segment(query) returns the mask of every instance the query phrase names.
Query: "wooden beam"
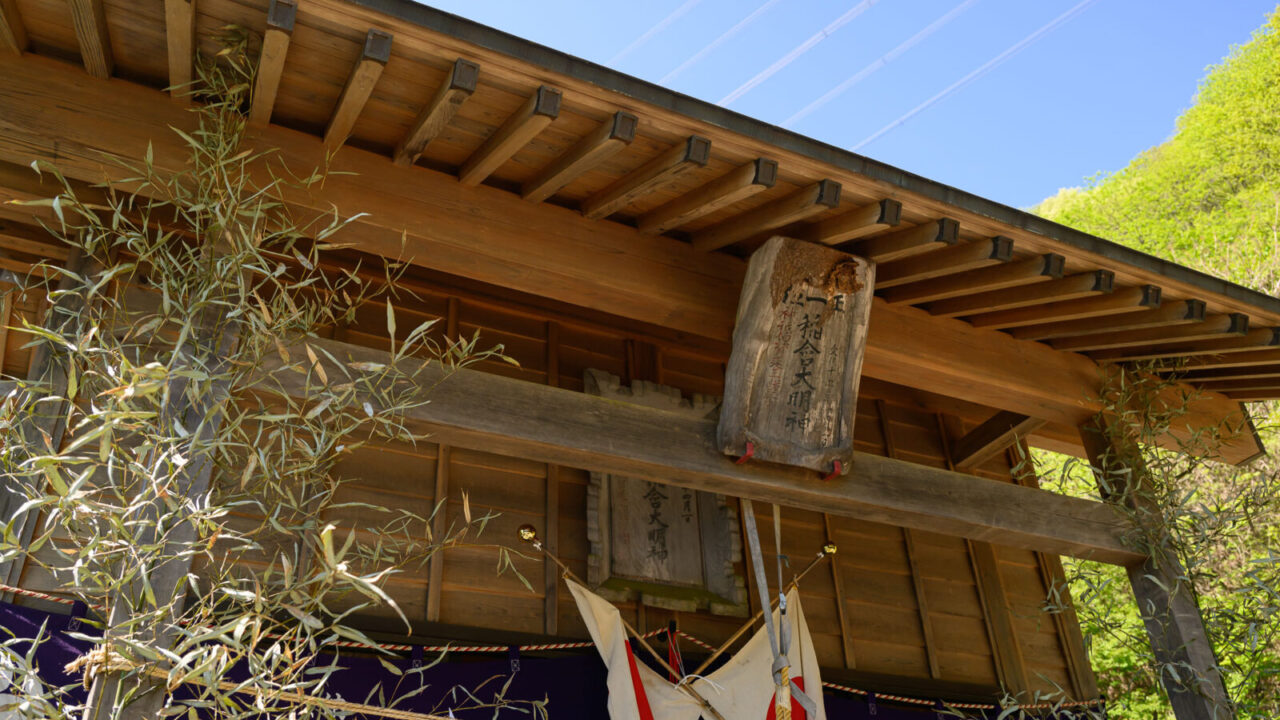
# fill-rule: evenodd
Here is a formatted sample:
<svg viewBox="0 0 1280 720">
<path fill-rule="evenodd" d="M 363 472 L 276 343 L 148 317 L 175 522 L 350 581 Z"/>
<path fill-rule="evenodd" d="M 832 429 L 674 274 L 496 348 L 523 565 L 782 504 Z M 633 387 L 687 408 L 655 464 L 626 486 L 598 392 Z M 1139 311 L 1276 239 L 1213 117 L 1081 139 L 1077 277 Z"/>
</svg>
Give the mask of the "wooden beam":
<svg viewBox="0 0 1280 720">
<path fill-rule="evenodd" d="M 1228 391 L 1222 394 L 1229 398 L 1243 402 L 1269 401 L 1271 400 L 1280 399 L 1280 386 L 1269 388 L 1263 388 L 1252 390 Z"/>
<path fill-rule="evenodd" d="M 1122 362 L 1181 358 L 1202 355 L 1227 356 L 1280 346 L 1280 328 L 1259 328 L 1250 331 L 1241 336 L 1197 341 L 1174 345 L 1163 345 L 1152 348 L 1135 348 L 1099 351 L 1089 353 L 1091 358 L 1101 362 Z"/>
<path fill-rule="evenodd" d="M 920 624 L 930 678 L 941 678 L 931 618 L 929 613 L 927 596 L 916 559 L 913 534 L 909 528 L 902 528 L 902 536 Z M 896 457 L 896 446 L 886 403 L 881 399 L 876 399 L 875 403 L 881 431 L 885 456 L 892 459 Z"/>
<path fill-rule="evenodd" d="M 884 199 L 836 216 L 810 224 L 800 230 L 799 237 L 808 241 L 831 245 L 836 245 L 880 232 L 888 228 L 897 226 L 901 219 L 901 203 L 893 199 Z"/>
<path fill-rule="evenodd" d="M 1080 352 L 1089 351 L 1140 347 L 1181 342 L 1218 339 L 1228 337 L 1243 337 L 1248 331 L 1249 318 L 1245 315 L 1233 313 L 1226 315 L 1211 315 L 1198 322 L 1169 327 L 1156 327 L 1069 337 L 1053 340 L 1049 343 L 1056 349 Z"/>
<path fill-rule="evenodd" d="M 1116 291 L 1108 295 L 1053 302 L 1043 305 L 982 313 L 965 318 L 972 326 L 998 329 L 1013 328 L 1131 313 L 1159 307 L 1161 303 L 1161 288 L 1154 286 L 1146 285 Z"/>
<path fill-rule="evenodd" d="M 856 655 L 853 640 L 853 635 L 848 616 L 848 610 L 845 604 L 847 593 L 845 589 L 840 568 L 839 557 L 837 547 L 837 555 L 829 558 L 828 563 L 831 570 L 837 615 L 842 643 L 842 651 L 845 669 L 856 669 Z M 827 513 L 822 513 L 823 525 L 826 542 L 833 543 L 832 516 Z"/>
<path fill-rule="evenodd" d="M 678 486 L 785 504 L 793 507 L 979 539 L 997 539 L 1003 544 L 1087 557 L 1106 562 L 1130 563 L 1141 559 L 1126 547 L 1119 522 L 1103 504 L 864 453 L 855 453 L 853 472 L 826 481 L 816 472 L 765 463 L 738 464 L 715 449 L 716 420 L 694 418 L 471 370 L 459 370 L 445 378 L 436 366 L 423 369 L 416 378 L 425 387 L 432 387 L 431 402 L 411 410 L 406 420 L 418 431 L 430 432 L 435 442 L 543 462 L 647 479 Z M 349 362 L 390 362 L 386 352 L 324 340 L 311 340 L 311 346 L 338 359 L 339 365 L 322 360 L 330 377 L 350 376 Z M 274 374 L 290 393 L 305 392 L 305 377 L 288 372 Z M 282 360 L 273 355 L 263 371 L 278 369 Z"/>
<path fill-rule="evenodd" d="M 249 124 L 267 125 L 271 118 L 296 18 L 296 0 L 271 0 L 267 12 L 267 21 L 249 110 Z"/>
<path fill-rule="evenodd" d="M 456 114 L 466 99 L 470 97 L 477 87 L 480 66 L 460 57 L 454 63 L 445 81 L 437 90 L 434 96 L 421 110 L 408 131 L 393 152 L 393 161 L 399 166 L 409 166 L 415 163 L 429 143 L 440 134 Z"/>
<path fill-rule="evenodd" d="M 657 156 L 584 201 L 580 209 L 584 216 L 593 219 L 605 218 L 622 209 L 687 171 L 706 166 L 712 142 L 703 136 L 691 135 L 683 142 L 674 146 L 667 151 Z"/>
<path fill-rule="evenodd" d="M 915 304 L 1014 287 L 1061 278 L 1064 265 L 1064 257 L 1050 253 L 1038 257 L 920 282 L 887 290 L 881 294 L 887 302 L 898 304 Z"/>
<path fill-rule="evenodd" d="M 1010 447 L 1045 424 L 1045 420 L 1005 411 L 998 413 L 962 437 L 956 440 L 951 451 L 951 456 L 956 469 L 966 470 L 980 466 L 988 460 L 1004 452 Z"/>
<path fill-rule="evenodd" d="M 1280 378 L 1280 364 L 1271 364 L 1242 367 L 1184 371 L 1179 368 L 1172 368 L 1168 371 L 1184 382 L 1193 383 L 1200 383 L 1210 381 L 1243 380 L 1254 380 L 1266 378 Z"/>
<path fill-rule="evenodd" d="M 114 61 L 107 24 L 103 0 L 67 0 L 83 63 L 90 75 L 102 79 L 107 79 L 113 74 Z"/>
<path fill-rule="evenodd" d="M 773 187 L 777 177 L 777 163 L 770 159 L 761 157 L 749 162 L 710 182 L 640 216 L 637 220 L 637 228 L 642 234 L 659 234 L 678 227 L 757 193 Z"/>
<path fill-rule="evenodd" d="M 1026 340 L 1044 340 L 1082 336 L 1107 331 L 1126 331 L 1160 327 L 1168 327 L 1203 322 L 1206 304 L 1198 299 L 1166 301 L 1159 307 L 1140 312 L 1126 313 L 1117 317 L 1103 316 L 1007 329 L 1007 333 L 1013 337 Z"/>
<path fill-rule="evenodd" d="M 823 212 L 839 204 L 841 185 L 833 180 L 825 179 L 809 185 L 786 196 L 766 203 L 724 221 L 693 236 L 692 244 L 695 249 L 706 252 L 712 251 Z"/>
<path fill-rule="evenodd" d="M 1250 349 L 1242 351 L 1224 354 L 1203 355 L 1191 357 L 1184 362 L 1178 363 L 1177 369 L 1188 371 L 1208 370 L 1224 368 L 1245 368 L 1250 366 L 1280 363 L 1280 349 Z"/>
<path fill-rule="evenodd" d="M 1226 393 L 1235 393 L 1247 391 L 1271 390 L 1280 387 L 1280 380 L 1275 377 L 1266 377 L 1262 378 L 1202 381 L 1195 384 L 1203 389 L 1215 392 Z"/>
<path fill-rule="evenodd" d="M 477 186 L 550 124 L 559 115 L 562 95 L 560 90 L 544 85 L 536 89 L 522 105 L 495 131 L 486 140 L 464 163 L 459 172 L 459 181 L 466 186 Z"/>
<path fill-rule="evenodd" d="M 1000 570 L 995 548 L 990 543 L 969 541 L 968 548 L 985 620 L 993 646 L 992 651 L 999 675 L 1006 691 L 1023 701 L 1029 701 L 1030 682 L 1008 599 L 1008 595 Z"/>
<path fill-rule="evenodd" d="M 17 6 L 17 0 L 0 0 L 0 47 L 15 54 L 20 54 L 26 51 L 29 46 L 29 40 L 21 15 Z"/>
<path fill-rule="evenodd" d="M 189 102 L 192 90 L 195 34 L 195 0 L 165 0 L 165 24 L 168 55 L 169 89 L 171 96 L 185 103 Z"/>
<path fill-rule="evenodd" d="M 885 289 L 1007 262 L 1013 258 L 1013 241 L 1006 237 L 998 236 L 985 240 L 962 243 L 919 255 L 878 265 L 876 272 L 876 290 Z"/>
<path fill-rule="evenodd" d="M 437 443 L 437 460 L 433 493 L 434 516 L 430 519 L 432 536 L 437 543 L 447 534 L 449 526 L 448 517 L 448 501 L 450 490 L 451 447 L 444 443 Z M 444 557 L 444 552 L 441 548 L 428 559 L 428 582 L 425 615 L 427 622 L 439 622 L 441 609 Z M 446 343 L 456 341 L 458 337 L 459 309 L 460 303 L 457 297 L 450 296 L 447 302 L 445 318 L 445 335 Z"/>
<path fill-rule="evenodd" d="M 353 67 L 330 118 L 324 136 L 324 144 L 329 152 L 336 151 L 345 143 L 370 96 L 389 59 L 393 39 L 390 33 L 371 28 L 367 33 L 361 54 Z"/>
<path fill-rule="evenodd" d="M 688 334 L 702 343 L 727 349 L 746 263 L 726 254 L 700 253 L 677 239 L 646 236 L 622 224 L 591 221 L 573 209 L 526 202 L 508 191 L 490 187 L 465 188 L 450 175 L 420 167 L 398 168 L 385 155 L 350 146 L 328 159 L 318 138 L 270 125 L 249 128 L 244 149 L 270 152 L 292 168 L 315 168 L 328 161 L 332 171 L 323 185 L 285 193 L 284 202 L 299 222 L 330 216 L 335 208 L 347 213 L 368 212 L 342 228 L 342 241 L 367 252 L 484 283 Z M 157 172 L 172 173 L 185 169 L 189 150 L 171 128 L 191 131 L 197 118 L 156 90 L 127 83 L 86 83 L 78 70 L 32 53 L 16 59 L 0 56 L 0 171 L 4 185 L 47 198 L 52 182 L 41 183 L 28 167 L 33 157 L 53 161 L 71 181 L 91 184 L 127 180 L 129 172 L 102 161 L 103 153 L 138 158 L 151 146 Z M 1042 344 L 1016 341 L 1007 335 L 877 300 L 873 304 L 863 375 L 980 405 L 1047 418 L 1054 427 L 1075 427 L 1095 411 L 1101 373 L 1096 363 L 1079 354 L 1057 352 Z M 1242 418 L 1240 404 L 1210 393 L 1196 404 L 1186 423 L 1216 428 L 1225 417 Z M 1247 460 L 1259 452 L 1257 441 L 1243 436 L 1228 442 L 1227 461 Z M 73 85 L 78 92 L 69 94 L 54 90 Z M 59 127 L 59 137 L 50 136 L 47 127 Z M 47 216 L 47 207 L 30 210 Z"/>
<path fill-rule="evenodd" d="M 1114 287 L 1114 273 L 1107 270 L 1097 270 L 1037 284 L 1010 288 L 934 302 L 928 305 L 929 312 L 935 316 L 955 317 L 1028 307 L 1111 293 Z"/>
<path fill-rule="evenodd" d="M 522 186 L 521 194 L 527 201 L 540 202 L 556 193 L 582 174 L 593 168 L 634 141 L 639 119 L 633 114 L 623 111 L 618 111 L 591 133 L 581 139 Z"/>
<path fill-rule="evenodd" d="M 1156 659 L 1162 667 L 1159 676 L 1178 720 L 1228 720 L 1235 716 L 1221 676 L 1217 660 L 1186 572 L 1174 552 L 1163 525 L 1163 515 L 1151 491 L 1151 481 L 1135 441 L 1128 439 L 1122 430 L 1094 422 L 1081 426 L 1081 436 L 1101 493 L 1106 501 L 1119 507 L 1132 523 L 1143 528 L 1143 537 L 1152 538 L 1149 550 L 1154 555 L 1127 567 L 1130 583 Z"/>
<path fill-rule="evenodd" d="M 855 245 L 852 252 L 876 263 L 883 263 L 904 258 L 944 246 L 957 244 L 958 238 L 958 222 L 949 218 L 943 218 L 909 228 L 862 240 Z"/>
</svg>

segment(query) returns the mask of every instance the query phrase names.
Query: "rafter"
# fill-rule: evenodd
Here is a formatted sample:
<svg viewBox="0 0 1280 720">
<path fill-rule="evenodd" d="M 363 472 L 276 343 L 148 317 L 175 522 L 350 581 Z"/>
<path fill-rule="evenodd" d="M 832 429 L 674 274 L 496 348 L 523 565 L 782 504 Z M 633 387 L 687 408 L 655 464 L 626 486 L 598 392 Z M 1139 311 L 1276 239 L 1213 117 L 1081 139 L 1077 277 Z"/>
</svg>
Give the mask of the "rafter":
<svg viewBox="0 0 1280 720">
<path fill-rule="evenodd" d="M 165 0 L 165 20 L 170 92 L 173 97 L 183 102 L 189 102 L 192 88 L 195 33 L 195 0 Z"/>
<path fill-rule="evenodd" d="M 828 179 L 824 179 L 776 200 L 761 205 L 695 234 L 692 243 L 695 249 L 703 251 L 712 251 L 823 212 L 838 205 L 841 188 L 840 183 Z"/>
<path fill-rule="evenodd" d="M 956 317 L 978 313 L 985 313 L 1029 307 L 1111 293 L 1114 285 L 1114 273 L 1106 270 L 1082 273 L 1043 283 L 1027 286 L 1010 288 L 930 303 L 928 310 L 932 315 L 944 317 Z"/>
<path fill-rule="evenodd" d="M 345 143 L 370 96 L 390 57 L 393 35 L 377 29 L 370 29 L 367 33 L 360 57 L 356 61 L 334 109 L 324 135 L 324 144 L 330 152 L 338 149 Z"/>
<path fill-rule="evenodd" d="M 393 152 L 393 161 L 399 166 L 409 166 L 416 162 L 427 145 L 443 131 L 466 100 L 476 90 L 479 74 L 479 65 L 468 60 L 460 58 L 454 62 L 448 75 L 433 97 L 421 110 L 409 130 Z"/>
<path fill-rule="evenodd" d="M 640 216 L 637 221 L 637 228 L 644 234 L 659 234 L 678 227 L 757 193 L 773 187 L 776 181 L 778 164 L 769 158 L 757 158 L 714 180 Z"/>
<path fill-rule="evenodd" d="M 667 151 L 657 156 L 584 201 L 581 207 L 583 215 L 592 219 L 604 218 L 622 209 L 686 172 L 706 165 L 710 157 L 711 141 L 701 136 L 691 135 L 683 142 L 674 146 Z"/>
<path fill-rule="evenodd" d="M 877 268 L 875 281 L 876 289 L 884 289 L 985 267 L 1010 261 L 1013 255 L 1013 241 L 1006 237 L 998 236 L 990 239 L 963 243 L 920 255 L 882 264 Z"/>
<path fill-rule="evenodd" d="M 1210 381 L 1241 380 L 1252 380 L 1268 378 L 1280 379 L 1280 363 L 1269 365 L 1258 365 L 1243 367 L 1233 367 L 1213 369 L 1194 369 L 1189 371 L 1171 368 L 1168 372 L 1180 380 L 1190 383 L 1198 383 Z"/>
<path fill-rule="evenodd" d="M 259 125 L 269 124 L 273 111 L 296 18 L 296 0 L 271 0 L 268 8 L 266 25 L 249 113 L 249 123 Z"/>
<path fill-rule="evenodd" d="M 968 322 L 976 327 L 1004 329 L 1078 320 L 1139 312 L 1160 307 L 1162 290 L 1157 286 L 1145 285 L 1115 291 L 1111 294 L 1100 297 L 1091 297 L 1000 311 L 979 313 L 965 318 Z"/>
<path fill-rule="evenodd" d="M 958 222 L 949 218 L 942 218 L 935 221 L 931 221 L 909 228 L 862 240 L 854 246 L 853 252 L 876 263 L 883 263 L 904 258 L 944 246 L 953 245 L 958 241 Z"/>
<path fill-rule="evenodd" d="M 1133 313 L 1127 313 L 1116 317 L 1103 316 L 1016 328 L 1005 331 L 1015 338 L 1030 340 L 1044 340 L 1088 335 L 1109 331 L 1127 331 L 1158 327 L 1168 327 L 1204 321 L 1206 307 L 1204 302 L 1196 299 L 1165 301 L 1160 307 Z"/>
<path fill-rule="evenodd" d="M 842 214 L 810 224 L 800 230 L 799 237 L 814 242 L 830 245 L 836 245 L 874 234 L 898 225 L 901 219 L 901 203 L 893 199 L 884 199 Z"/>
<path fill-rule="evenodd" d="M 1045 424 L 1045 420 L 1007 411 L 1001 411 L 954 442 L 951 452 L 952 461 L 957 469 L 962 470 L 978 467 L 988 460 L 998 455 Z"/>
<path fill-rule="evenodd" d="M 1209 339 L 1173 345 L 1163 345 L 1153 348 L 1140 348 L 1105 350 L 1090 353 L 1090 357 L 1098 361 L 1118 362 L 1181 358 L 1199 355 L 1221 355 L 1242 354 L 1266 348 L 1280 347 L 1280 328 L 1260 328 L 1247 332 L 1241 336 L 1216 339 Z"/>
<path fill-rule="evenodd" d="M 29 46 L 29 40 L 22 17 L 18 9 L 16 0 L 0 0 L 0 48 L 7 50 L 15 54 L 20 54 L 26 51 Z"/>
<path fill-rule="evenodd" d="M 1041 256 L 916 283 L 886 290 L 882 295 L 886 301 L 895 304 L 916 304 L 1042 282 L 1062 277 L 1064 260 L 1060 255 L 1050 253 Z"/>
<path fill-rule="evenodd" d="M 560 190 L 582 174 L 593 168 L 628 145 L 634 140 L 639 118 L 632 114 L 624 111 L 618 111 L 591 133 L 583 138 L 544 168 L 533 178 L 523 185 L 521 194 L 528 201 L 541 202 Z"/>
<path fill-rule="evenodd" d="M 77 38 L 82 61 L 89 74 L 100 79 L 106 79 L 111 76 L 114 68 L 114 60 L 107 25 L 103 0 L 67 0 Z"/>
<path fill-rule="evenodd" d="M 465 186 L 476 186 L 482 182 L 551 123 L 559 115 L 562 95 L 560 90 L 544 85 L 536 89 L 522 105 L 468 158 L 459 171 L 459 181 Z"/>
<path fill-rule="evenodd" d="M 1234 314 L 1206 316 L 1202 321 L 1173 327 L 1156 327 L 1076 336 L 1052 340 L 1050 344 L 1056 349 L 1080 352 L 1084 351 L 1142 347 L 1146 346 L 1243 336 L 1248 332 L 1248 316 Z"/>
</svg>

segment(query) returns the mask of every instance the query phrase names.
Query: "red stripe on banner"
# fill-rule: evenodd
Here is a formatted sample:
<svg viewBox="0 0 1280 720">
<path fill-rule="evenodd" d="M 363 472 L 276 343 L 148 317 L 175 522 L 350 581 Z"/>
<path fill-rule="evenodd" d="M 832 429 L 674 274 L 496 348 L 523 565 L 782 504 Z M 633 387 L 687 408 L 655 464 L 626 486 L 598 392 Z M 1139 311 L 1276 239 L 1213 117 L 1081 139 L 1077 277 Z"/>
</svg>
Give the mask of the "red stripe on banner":
<svg viewBox="0 0 1280 720">
<path fill-rule="evenodd" d="M 626 645 L 626 654 L 640 718 L 640 720 L 655 720 L 642 683 L 637 664 L 629 641 Z"/>
<path fill-rule="evenodd" d="M 807 720 L 807 716 L 803 708 L 798 701 L 793 695 L 791 703 L 791 714 L 792 720 Z M 765 720 L 776 720 L 776 696 L 777 690 L 771 699 L 766 713 Z M 800 690 L 804 691 L 804 681 L 803 677 L 797 677 L 792 680 Z"/>
</svg>

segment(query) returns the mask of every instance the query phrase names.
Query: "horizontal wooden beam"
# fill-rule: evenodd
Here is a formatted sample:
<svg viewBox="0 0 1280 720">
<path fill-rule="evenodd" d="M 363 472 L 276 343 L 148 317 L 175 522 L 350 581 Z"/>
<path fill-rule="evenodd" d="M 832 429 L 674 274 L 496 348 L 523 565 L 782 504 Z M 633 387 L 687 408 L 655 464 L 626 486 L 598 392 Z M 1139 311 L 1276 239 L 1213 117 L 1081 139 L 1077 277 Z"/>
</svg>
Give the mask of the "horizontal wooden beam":
<svg viewBox="0 0 1280 720">
<path fill-rule="evenodd" d="M 1269 388 L 1262 388 L 1251 390 L 1228 391 L 1221 393 L 1224 397 L 1243 402 L 1255 402 L 1268 401 L 1280 399 L 1280 386 Z"/>
<path fill-rule="evenodd" d="M 957 244 L 958 238 L 958 222 L 949 218 L 942 218 L 938 220 L 926 222 L 911 228 L 904 229 L 862 240 L 854 246 L 853 252 L 876 263 L 885 263 L 945 246 Z"/>
<path fill-rule="evenodd" d="M 1234 314 L 1206 316 L 1203 321 L 1169 327 L 1156 327 L 1076 336 L 1053 340 L 1049 343 L 1056 349 L 1080 352 L 1124 348 L 1137 348 L 1146 346 L 1244 336 L 1248 331 L 1248 316 Z"/>
<path fill-rule="evenodd" d="M 1151 328 L 1162 328 L 1202 322 L 1205 316 L 1206 304 L 1199 299 L 1164 301 L 1161 306 L 1140 312 L 1126 313 L 1119 316 L 1103 316 L 1016 328 L 1005 330 L 1013 337 L 1029 340 L 1045 340 L 1090 335 L 1108 331 L 1127 331 Z"/>
<path fill-rule="evenodd" d="M 900 223 L 902 206 L 899 201 L 892 199 L 884 199 L 842 214 L 807 225 L 799 231 L 798 236 L 808 241 L 830 245 L 837 245 L 881 232 Z"/>
<path fill-rule="evenodd" d="M 1194 383 L 1200 388 L 1214 392 L 1227 393 L 1250 391 L 1273 390 L 1280 389 L 1280 379 L 1273 377 L 1266 378 L 1223 380 L 1205 381 Z"/>
<path fill-rule="evenodd" d="M 189 101 L 192 88 L 194 57 L 195 27 L 195 0 L 165 0 L 165 27 L 168 56 L 169 88 L 172 97 L 184 102 Z"/>
<path fill-rule="evenodd" d="M 1107 270 L 1096 270 L 1038 284 L 1010 288 L 929 303 L 928 309 L 931 314 L 944 317 L 955 317 L 1037 306 L 1111 293 L 1114 287 L 1114 273 Z"/>
<path fill-rule="evenodd" d="M 565 207 L 528 203 L 502 188 L 461 186 L 451 175 L 419 166 L 400 168 L 380 154 L 349 146 L 329 159 L 318 137 L 269 124 L 248 129 L 245 149 L 272 152 L 275 159 L 299 171 L 328 165 L 331 172 L 322 186 L 286 191 L 283 198 L 299 223 L 341 212 L 364 213 L 343 229 L 337 239 L 361 250 L 454 276 L 687 334 L 701 344 L 728 346 L 746 263 L 726 254 L 703 254 L 674 238 L 647 236 L 620 223 L 592 221 Z M 158 173 L 184 170 L 189 151 L 171 128 L 191 131 L 196 118 L 158 91 L 123 81 L 86 82 L 82 73 L 53 59 L 28 54 L 0 59 L 0 159 L 12 173 L 2 184 L 31 182 L 37 195 L 47 197 L 53 183 L 41 183 L 28 166 L 34 159 L 53 163 L 72 180 L 97 183 L 130 178 L 130 171 L 102 161 L 104 154 L 140 159 L 150 144 Z M 1076 427 L 1100 408 L 1095 400 L 1103 373 L 1094 361 L 962 322 L 876 301 L 873 305 L 863 375 L 996 409 L 1046 418 L 1053 427 Z M 1239 404 L 1211 394 L 1193 406 L 1186 424 L 1216 426 L 1225 418 L 1241 418 Z M 1231 462 L 1258 454 L 1256 440 L 1234 439 L 1224 451 Z M 60 128 L 57 138 L 47 133 L 47 127 Z M 29 212 L 48 214 L 47 206 Z"/>
<path fill-rule="evenodd" d="M 114 67 L 114 59 L 106 20 L 103 0 L 67 0 L 83 64 L 90 75 L 102 79 L 111 77 Z"/>
<path fill-rule="evenodd" d="M 692 244 L 695 249 L 706 252 L 718 249 L 823 212 L 838 205 L 841 188 L 840 184 L 832 180 L 824 179 L 809 185 L 786 196 L 763 204 L 734 217 L 729 218 L 710 228 L 697 232 L 692 239 Z"/>
<path fill-rule="evenodd" d="M 409 166 L 416 162 L 428 144 L 442 132 L 477 87 L 479 75 L 479 65 L 468 60 L 459 58 L 454 63 L 444 81 L 427 104 L 421 110 L 408 131 L 393 152 L 393 162 L 401 166 Z"/>
<path fill-rule="evenodd" d="M 773 187 L 777 178 L 777 162 L 767 158 L 757 158 L 704 185 L 666 203 L 640 216 L 637 220 L 638 231 L 647 234 L 658 234 L 681 226 L 698 218 L 716 211 L 757 193 Z"/>
<path fill-rule="evenodd" d="M 1244 368 L 1257 365 L 1280 364 L 1280 348 L 1274 349 L 1262 349 L 1252 348 L 1244 351 L 1222 354 L 1195 356 L 1178 363 L 1169 369 L 1192 371 L 1234 368 Z"/>
<path fill-rule="evenodd" d="M 269 124 L 273 111 L 296 18 L 296 0 L 271 0 L 268 6 L 266 28 L 263 39 L 249 112 L 249 123 L 259 125 Z"/>
<path fill-rule="evenodd" d="M 371 28 L 367 33 L 361 54 L 354 65 L 332 113 L 324 135 L 324 143 L 331 153 L 345 143 L 368 100 L 389 59 L 393 40 L 389 33 Z"/>
<path fill-rule="evenodd" d="M 1100 362 L 1120 362 L 1173 359 L 1204 355 L 1242 355 L 1262 349 L 1280 347 L 1280 328 L 1259 328 L 1250 331 L 1241 336 L 1190 342 L 1152 347 L 1106 350 L 1091 352 L 1089 356 Z"/>
<path fill-rule="evenodd" d="M 978 467 L 988 460 L 998 455 L 1046 424 L 1045 420 L 1005 411 L 998 413 L 954 442 L 951 452 L 952 461 L 957 470 L 965 470 Z"/>
<path fill-rule="evenodd" d="M 593 168 L 631 143 L 634 139 L 638 124 L 638 116 L 624 111 L 617 111 L 596 129 L 581 139 L 522 186 L 521 194 L 527 201 L 540 202 L 556 193 L 582 174 Z"/>
<path fill-rule="evenodd" d="M 1005 329 L 1132 313 L 1159 307 L 1161 303 L 1161 288 L 1154 286 L 1147 285 L 1117 290 L 1108 295 L 1053 302 L 1047 304 L 971 315 L 965 319 L 976 327 Z"/>
<path fill-rule="evenodd" d="M 1193 369 L 1189 371 L 1178 369 L 1171 369 L 1166 372 L 1185 382 L 1192 383 L 1199 383 L 1209 381 L 1232 380 L 1249 380 L 1269 378 L 1275 378 L 1280 379 L 1280 364 L 1256 365 L 1241 367 L 1234 367 L 1211 369 Z"/>
<path fill-rule="evenodd" d="M 0 0 L 0 48 L 14 54 L 20 54 L 26 51 L 29 46 L 29 40 L 22 17 L 17 6 L 16 0 Z"/>
<path fill-rule="evenodd" d="M 466 186 L 477 186 L 526 145 L 553 121 L 559 115 L 561 104 L 561 90 L 544 85 L 536 89 L 522 105 L 496 130 L 486 140 L 464 163 L 459 172 L 459 181 Z"/>
<path fill-rule="evenodd" d="M 1013 240 L 1002 236 L 989 239 L 963 243 L 895 261 L 879 264 L 876 273 L 876 289 L 885 289 L 1007 262 L 1013 258 Z"/>
<path fill-rule="evenodd" d="M 710 158 L 711 141 L 701 136 L 691 135 L 684 141 L 652 159 L 584 201 L 581 206 L 582 215 L 592 219 L 604 218 L 626 207 L 688 171 L 705 166 Z"/>
<path fill-rule="evenodd" d="M 896 304 L 917 304 L 1020 286 L 1062 278 L 1064 257 L 1050 253 L 1041 256 L 916 283 L 886 290 L 882 295 L 887 301 Z"/>
<path fill-rule="evenodd" d="M 819 473 L 767 463 L 738 464 L 715 449 L 716 420 L 692 418 L 543 385 L 470 370 L 459 370 L 446 378 L 432 366 L 416 382 L 432 389 L 429 402 L 410 410 L 407 419 L 417 431 L 429 432 L 434 442 L 553 464 L 611 473 L 806 509 L 1000 543 L 1005 545 L 1123 564 L 1139 561 L 1142 557 L 1126 546 L 1124 520 L 1103 504 L 865 453 L 856 453 L 851 473 L 825 481 Z M 388 363 L 388 353 L 329 341 L 312 340 L 318 355 L 335 357 L 346 366 L 322 360 L 329 378 L 352 377 L 349 363 Z M 308 384 L 305 360 L 301 372 L 274 372 L 285 391 L 302 397 Z M 281 361 L 273 352 L 266 361 L 265 371 L 279 370 Z M 293 357 L 308 358 L 301 350 Z"/>
</svg>

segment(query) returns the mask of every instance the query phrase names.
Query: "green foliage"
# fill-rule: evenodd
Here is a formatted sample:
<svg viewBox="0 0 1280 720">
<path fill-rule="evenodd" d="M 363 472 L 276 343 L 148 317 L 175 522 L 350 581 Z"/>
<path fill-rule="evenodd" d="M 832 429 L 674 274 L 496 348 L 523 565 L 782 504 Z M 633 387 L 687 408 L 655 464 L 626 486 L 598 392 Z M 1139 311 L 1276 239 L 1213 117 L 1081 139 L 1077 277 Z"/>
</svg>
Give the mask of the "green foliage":
<svg viewBox="0 0 1280 720">
<path fill-rule="evenodd" d="M 1274 295 L 1280 288 L 1280 25 L 1280 10 L 1272 14 L 1248 44 L 1235 48 L 1221 65 L 1211 68 L 1190 108 L 1179 119 L 1170 140 L 1137 156 L 1124 170 L 1092 179 L 1086 188 L 1065 189 L 1033 209 L 1045 217 Z M 1269 418 L 1259 427 L 1271 456 L 1243 470 L 1160 458 L 1154 475 L 1162 479 L 1162 505 L 1178 540 L 1178 555 L 1197 594 L 1240 718 L 1280 717 L 1280 625 L 1280 561 L 1274 550 L 1280 537 L 1280 506 L 1275 487 L 1280 469 L 1274 407 L 1256 406 L 1255 416 Z M 1123 570 L 1089 562 L 1071 562 L 1072 586 L 1102 689 L 1110 701 L 1111 717 L 1160 719 L 1173 717 L 1157 681 L 1158 666 L 1154 661 Z M 1094 480 L 1062 458 L 1040 458 L 1062 489 L 1073 494 L 1097 496 Z"/>
</svg>

